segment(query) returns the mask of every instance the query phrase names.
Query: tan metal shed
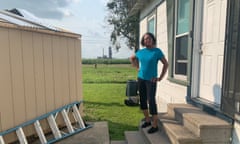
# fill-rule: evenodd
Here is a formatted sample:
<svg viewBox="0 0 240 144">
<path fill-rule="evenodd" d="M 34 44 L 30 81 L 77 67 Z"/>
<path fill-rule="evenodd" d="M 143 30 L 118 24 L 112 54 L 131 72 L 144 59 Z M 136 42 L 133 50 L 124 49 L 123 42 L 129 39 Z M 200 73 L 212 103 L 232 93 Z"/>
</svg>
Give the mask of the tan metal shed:
<svg viewBox="0 0 240 144">
<path fill-rule="evenodd" d="M 53 29 L 37 23 L 26 20 L 21 17 L 4 11 L 0 11 L 0 91 L 0 131 L 4 131 L 15 126 L 58 108 L 69 103 L 82 100 L 82 90 L 81 61 L 81 35 L 61 29 Z M 35 132 L 31 127 L 26 129 L 28 136 Z M 21 21 L 21 23 L 15 21 Z"/>
</svg>

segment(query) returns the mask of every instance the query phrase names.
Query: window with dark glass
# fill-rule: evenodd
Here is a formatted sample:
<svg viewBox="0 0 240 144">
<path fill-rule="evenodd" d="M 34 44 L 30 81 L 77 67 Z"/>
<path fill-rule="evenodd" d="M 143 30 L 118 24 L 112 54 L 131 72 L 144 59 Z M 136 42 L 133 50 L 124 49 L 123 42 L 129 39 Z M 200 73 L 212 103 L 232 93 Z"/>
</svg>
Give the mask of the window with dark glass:
<svg viewBox="0 0 240 144">
<path fill-rule="evenodd" d="M 187 58 L 188 52 L 187 54 L 188 48 L 187 50 L 188 46 L 188 36 L 186 35 L 184 36 L 183 36 L 176 38 L 175 55 L 175 74 L 178 75 L 185 75 L 183 76 L 187 75 L 187 71 L 188 57 Z"/>
<path fill-rule="evenodd" d="M 175 18 L 176 22 L 175 23 L 176 27 L 175 34 L 175 38 L 174 57 L 174 77 L 184 80 L 186 79 L 188 63 L 188 50 L 189 44 L 188 46 L 189 27 L 189 11 L 190 7 L 189 6 L 189 0 L 177 0 L 176 7 L 176 13 Z"/>
<path fill-rule="evenodd" d="M 155 35 L 155 21 L 154 17 L 151 17 L 148 21 L 148 32 L 149 32 Z"/>
</svg>

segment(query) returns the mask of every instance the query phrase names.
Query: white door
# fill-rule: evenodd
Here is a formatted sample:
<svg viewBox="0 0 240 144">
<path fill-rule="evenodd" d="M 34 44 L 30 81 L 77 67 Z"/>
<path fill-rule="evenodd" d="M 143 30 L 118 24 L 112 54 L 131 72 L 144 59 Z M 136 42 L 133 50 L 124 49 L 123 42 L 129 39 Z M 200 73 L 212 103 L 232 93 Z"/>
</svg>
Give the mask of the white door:
<svg viewBox="0 0 240 144">
<path fill-rule="evenodd" d="M 227 4 L 227 0 L 204 0 L 203 21 L 202 43 L 201 50 L 202 48 L 201 61 L 200 84 L 199 97 L 207 100 L 216 104 L 220 104 L 221 100 L 222 77 L 223 67 L 224 42 L 225 36 L 226 13 Z"/>
</svg>

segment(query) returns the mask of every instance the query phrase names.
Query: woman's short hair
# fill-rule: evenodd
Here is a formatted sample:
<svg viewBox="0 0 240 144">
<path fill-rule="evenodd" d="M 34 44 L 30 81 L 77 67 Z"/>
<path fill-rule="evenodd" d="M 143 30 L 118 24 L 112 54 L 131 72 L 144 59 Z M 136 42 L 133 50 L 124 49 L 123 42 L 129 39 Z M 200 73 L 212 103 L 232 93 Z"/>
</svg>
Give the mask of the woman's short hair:
<svg viewBox="0 0 240 144">
<path fill-rule="evenodd" d="M 152 33 L 148 32 L 144 34 L 141 39 L 141 45 L 144 46 L 145 46 L 144 41 L 144 37 L 145 35 L 149 35 L 153 41 L 154 46 L 156 43 L 156 39 L 154 35 Z"/>
</svg>

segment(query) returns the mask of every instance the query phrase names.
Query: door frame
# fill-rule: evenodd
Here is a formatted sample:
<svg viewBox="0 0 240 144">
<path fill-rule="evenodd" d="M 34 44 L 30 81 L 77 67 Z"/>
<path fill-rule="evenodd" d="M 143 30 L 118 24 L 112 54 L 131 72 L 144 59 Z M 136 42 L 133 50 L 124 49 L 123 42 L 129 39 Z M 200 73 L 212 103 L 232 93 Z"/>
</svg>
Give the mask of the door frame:
<svg viewBox="0 0 240 144">
<path fill-rule="evenodd" d="M 191 88 L 191 99 L 194 98 L 199 98 L 200 79 L 201 58 L 200 54 L 201 56 L 202 49 L 201 51 L 202 39 L 202 28 L 203 22 L 202 24 L 203 18 L 203 7 L 204 1 L 202 0 L 196 0 L 194 6 L 194 19 L 193 37 L 193 41 L 192 60 L 192 65 Z"/>
<path fill-rule="evenodd" d="M 240 76 L 237 74 L 240 72 L 240 68 L 236 66 L 240 65 L 240 51 L 239 47 L 240 45 L 240 41 L 239 43 L 240 36 L 239 32 L 240 32 L 239 24 L 240 22 L 239 15 L 233 13 L 240 12 L 240 11 L 237 6 L 240 4 L 240 2 L 236 0 L 228 0 L 227 11 L 227 19 L 225 47 L 224 64 L 223 81 L 222 80 L 223 86 L 222 91 L 221 108 L 222 112 L 234 119 L 235 119 L 240 122 L 240 101 L 239 99 L 240 95 L 239 84 Z"/>
<path fill-rule="evenodd" d="M 194 15 L 194 19 L 193 24 L 194 24 L 193 33 L 193 41 L 192 64 L 191 83 L 190 87 L 188 89 L 188 95 L 190 99 L 189 103 L 190 102 L 194 102 L 192 103 L 196 104 L 201 107 L 209 107 L 213 109 L 219 113 L 223 113 L 221 108 L 222 102 L 222 100 L 219 105 L 218 105 L 212 102 L 205 100 L 200 97 L 200 87 L 201 67 L 201 57 L 202 50 L 201 48 L 202 44 L 202 40 L 203 20 L 203 16 L 204 4 L 204 0 L 202 1 L 195 1 Z M 226 68 L 225 63 L 223 63 L 223 69 Z M 221 95 L 221 100 L 223 96 L 223 92 Z M 223 56 L 225 57 L 225 50 Z M 228 8 L 228 4 L 227 5 L 227 10 Z M 224 83 L 222 80 L 222 84 Z M 228 0 L 227 0 L 227 2 L 230 1 Z M 226 30 L 225 33 L 227 32 Z"/>
</svg>

